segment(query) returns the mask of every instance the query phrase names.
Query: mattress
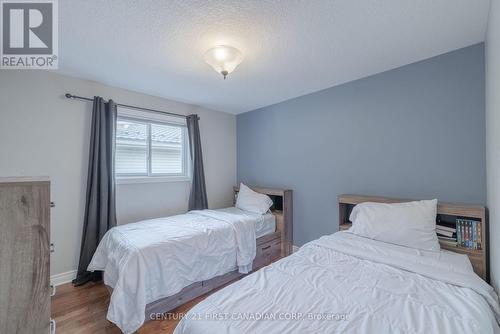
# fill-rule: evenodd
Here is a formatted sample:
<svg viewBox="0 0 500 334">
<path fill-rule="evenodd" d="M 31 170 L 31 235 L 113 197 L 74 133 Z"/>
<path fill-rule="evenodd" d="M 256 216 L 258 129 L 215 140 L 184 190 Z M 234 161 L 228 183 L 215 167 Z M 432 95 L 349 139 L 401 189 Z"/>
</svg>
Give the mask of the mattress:
<svg viewBox="0 0 500 334">
<path fill-rule="evenodd" d="M 364 333 L 440 333 L 445 334 L 468 333 L 498 333 L 500 314 L 498 297 L 492 287 L 474 273 L 467 257 L 456 253 L 417 250 L 360 237 L 348 232 L 339 232 L 311 242 L 301 247 L 299 251 L 268 266 L 248 276 L 213 294 L 192 308 L 182 319 L 176 328 L 174 334 L 227 334 L 248 333 L 257 334 L 280 333 L 284 334 L 341 333 L 353 334 Z"/>
<path fill-rule="evenodd" d="M 267 213 L 263 215 L 242 210 L 235 207 L 228 207 L 230 208 L 218 209 L 213 211 L 225 212 L 240 215 L 254 221 L 256 238 L 260 238 L 260 237 L 276 232 L 276 217 L 271 213 Z"/>
</svg>

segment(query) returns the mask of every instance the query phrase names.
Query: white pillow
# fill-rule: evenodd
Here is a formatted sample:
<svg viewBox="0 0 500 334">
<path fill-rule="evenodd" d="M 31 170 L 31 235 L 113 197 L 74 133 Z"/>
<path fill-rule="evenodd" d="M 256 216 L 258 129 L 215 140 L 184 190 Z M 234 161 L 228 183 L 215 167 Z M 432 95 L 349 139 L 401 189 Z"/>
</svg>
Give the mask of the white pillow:
<svg viewBox="0 0 500 334">
<path fill-rule="evenodd" d="M 265 214 L 269 209 L 272 206 L 273 202 L 267 195 L 258 193 L 252 190 L 241 182 L 236 202 L 236 207 L 242 210 L 256 213 L 261 214 Z"/>
<path fill-rule="evenodd" d="M 352 226 L 349 230 L 353 233 L 364 237 L 418 249 L 435 251 L 439 251 L 440 247 L 436 233 L 437 199 L 432 200 L 427 200 L 390 204 L 367 202 L 356 205 L 351 212 L 350 219 Z"/>
</svg>

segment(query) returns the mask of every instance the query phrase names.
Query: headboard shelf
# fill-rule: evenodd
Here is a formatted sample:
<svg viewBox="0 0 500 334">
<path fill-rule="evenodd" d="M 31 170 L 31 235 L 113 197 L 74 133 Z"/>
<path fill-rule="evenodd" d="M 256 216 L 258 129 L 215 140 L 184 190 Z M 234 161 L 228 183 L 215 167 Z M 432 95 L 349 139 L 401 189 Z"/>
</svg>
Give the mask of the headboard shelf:
<svg viewBox="0 0 500 334">
<path fill-rule="evenodd" d="M 454 203 L 442 202 L 438 202 L 436 222 L 439 224 L 441 222 L 449 224 L 458 219 L 465 219 L 474 220 L 480 222 L 482 227 L 481 229 L 482 249 L 472 249 L 459 246 L 455 241 L 439 238 L 441 248 L 468 256 L 476 273 L 489 283 L 489 229 L 485 206 Z M 352 208 L 356 205 L 365 202 L 388 203 L 398 203 L 412 201 L 416 199 L 405 199 L 384 197 L 347 194 L 343 194 L 338 197 L 339 211 L 339 230 L 347 230 L 351 225 L 349 218 Z"/>
<path fill-rule="evenodd" d="M 457 203 L 438 202 L 438 214 L 445 214 L 457 216 L 462 216 L 472 218 L 476 218 L 483 219 L 485 216 L 485 207 L 483 206 Z M 352 204 L 354 205 L 365 202 L 390 203 L 398 203 L 412 201 L 416 199 L 400 199 L 387 197 L 343 194 L 338 197 L 339 203 L 348 204 Z"/>
</svg>

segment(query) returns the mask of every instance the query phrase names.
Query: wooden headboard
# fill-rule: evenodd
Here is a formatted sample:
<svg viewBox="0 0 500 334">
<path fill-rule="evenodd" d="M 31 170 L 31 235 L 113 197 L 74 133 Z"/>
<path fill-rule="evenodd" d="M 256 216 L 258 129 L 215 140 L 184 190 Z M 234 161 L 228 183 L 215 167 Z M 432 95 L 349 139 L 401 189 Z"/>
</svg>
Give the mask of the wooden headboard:
<svg viewBox="0 0 500 334">
<path fill-rule="evenodd" d="M 253 191 L 267 195 L 272 199 L 273 205 L 270 209 L 275 216 L 277 229 L 281 234 L 282 256 L 287 256 L 292 253 L 293 243 L 293 191 L 289 189 L 276 189 L 270 188 L 249 186 Z M 237 195 L 239 191 L 239 186 L 233 186 L 234 196 L 233 204 L 235 204 Z"/>
<path fill-rule="evenodd" d="M 454 203 L 438 202 L 436 223 L 445 222 L 454 222 L 457 218 L 462 219 L 469 219 L 481 222 L 483 227 L 481 230 L 482 249 L 470 249 L 458 246 L 455 242 L 446 240 L 439 238 L 441 248 L 468 256 L 476 273 L 480 277 L 489 282 L 489 230 L 486 212 L 486 208 L 483 206 Z M 390 203 L 398 203 L 412 201 L 412 199 L 402 199 L 374 196 L 369 196 L 345 194 L 338 197 L 339 211 L 339 229 L 344 230 L 350 227 L 351 223 L 349 220 L 350 212 L 355 205 L 365 202 Z"/>
</svg>

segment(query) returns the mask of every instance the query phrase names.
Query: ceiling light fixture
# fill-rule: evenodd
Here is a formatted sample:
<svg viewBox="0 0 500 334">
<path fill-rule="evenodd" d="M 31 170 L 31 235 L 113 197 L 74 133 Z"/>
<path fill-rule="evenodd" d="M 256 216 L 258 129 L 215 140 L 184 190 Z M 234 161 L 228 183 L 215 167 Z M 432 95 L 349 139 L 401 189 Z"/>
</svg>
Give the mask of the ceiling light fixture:
<svg viewBox="0 0 500 334">
<path fill-rule="evenodd" d="M 243 58 L 243 54 L 239 50 L 235 48 L 230 46 L 221 45 L 210 49 L 204 54 L 204 58 L 205 62 L 211 66 L 215 71 L 222 74 L 225 80 L 229 73 L 233 72 L 236 67 L 242 62 Z"/>
</svg>

